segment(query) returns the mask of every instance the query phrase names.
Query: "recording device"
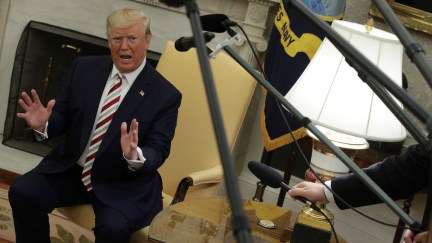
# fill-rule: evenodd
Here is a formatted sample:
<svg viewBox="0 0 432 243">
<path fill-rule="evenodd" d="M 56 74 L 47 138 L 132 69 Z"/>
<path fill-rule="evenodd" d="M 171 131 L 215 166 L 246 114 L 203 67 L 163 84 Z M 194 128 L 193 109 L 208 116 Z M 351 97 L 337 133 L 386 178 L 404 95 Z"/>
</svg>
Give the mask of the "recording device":
<svg viewBox="0 0 432 243">
<path fill-rule="evenodd" d="M 206 15 L 200 16 L 200 20 L 202 25 L 202 30 L 207 31 L 218 33 L 222 33 L 231 29 L 229 28 L 232 27 L 237 26 L 237 23 L 229 19 L 226 15 L 222 14 L 209 14 L 211 15 Z"/>
<path fill-rule="evenodd" d="M 285 183 L 284 182 L 282 176 L 275 170 L 268 166 L 263 163 L 255 161 L 250 161 L 248 165 L 249 170 L 258 178 L 265 184 L 273 188 L 279 188 L 281 187 L 287 191 L 291 190 L 291 188 Z M 296 197 L 299 201 L 310 206 L 314 209 L 319 211 L 320 209 L 319 208 L 315 209 L 316 205 L 307 200 L 306 198 L 299 196 L 300 197 Z"/>
<path fill-rule="evenodd" d="M 181 37 L 175 41 L 175 49 L 180 52 L 185 52 L 189 50 L 191 48 L 196 46 L 193 35 L 190 37 Z M 204 32 L 203 35 L 206 43 L 212 40 L 215 36 L 215 34 L 210 32 Z"/>
</svg>

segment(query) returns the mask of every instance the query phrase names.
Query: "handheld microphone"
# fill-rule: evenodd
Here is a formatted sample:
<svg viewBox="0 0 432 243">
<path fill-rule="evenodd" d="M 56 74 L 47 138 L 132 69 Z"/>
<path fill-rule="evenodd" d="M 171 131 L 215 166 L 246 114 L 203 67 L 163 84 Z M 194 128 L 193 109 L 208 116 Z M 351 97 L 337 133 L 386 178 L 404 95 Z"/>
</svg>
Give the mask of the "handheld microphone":
<svg viewBox="0 0 432 243">
<path fill-rule="evenodd" d="M 190 48 L 195 47 L 196 47 L 195 43 L 194 38 L 193 36 L 189 37 L 182 37 L 175 41 L 175 49 L 180 52 L 185 52 L 189 50 Z M 215 36 L 215 34 L 210 32 L 204 32 L 203 35 L 206 43 L 212 40 Z"/>
<path fill-rule="evenodd" d="M 291 235 L 290 242 L 295 243 L 311 242 L 318 243 L 330 242 L 331 232 L 318 227 L 308 221 L 313 221 L 315 220 L 313 219 L 304 220 L 305 216 L 302 216 L 302 213 L 299 213 Z M 268 166 L 262 163 L 255 161 L 249 161 L 248 166 L 249 170 L 265 184 L 273 188 L 277 188 L 281 187 L 287 191 L 292 190 L 289 186 L 283 182 L 282 176 L 275 170 Z M 298 196 L 297 199 L 308 206 L 316 211 L 321 213 L 325 215 L 321 210 L 316 204 L 309 201 L 305 197 Z M 299 220 L 300 217 L 303 220 Z"/>
<path fill-rule="evenodd" d="M 281 187 L 287 191 L 291 190 L 291 189 L 287 184 L 283 182 L 283 178 L 282 177 L 277 171 L 266 165 L 260 162 L 255 161 L 251 161 L 248 163 L 248 167 L 251 172 L 265 184 L 273 188 L 279 188 Z M 309 201 L 305 198 L 298 195 L 297 199 L 301 202 L 308 205 L 312 208 L 319 211 L 320 209 L 313 203 Z"/>
<path fill-rule="evenodd" d="M 229 19 L 226 15 L 222 14 L 209 14 L 211 15 L 206 15 L 200 16 L 200 20 L 202 25 L 202 30 L 207 31 L 218 33 L 222 33 L 228 30 L 232 27 L 237 26 L 237 23 Z"/>
</svg>

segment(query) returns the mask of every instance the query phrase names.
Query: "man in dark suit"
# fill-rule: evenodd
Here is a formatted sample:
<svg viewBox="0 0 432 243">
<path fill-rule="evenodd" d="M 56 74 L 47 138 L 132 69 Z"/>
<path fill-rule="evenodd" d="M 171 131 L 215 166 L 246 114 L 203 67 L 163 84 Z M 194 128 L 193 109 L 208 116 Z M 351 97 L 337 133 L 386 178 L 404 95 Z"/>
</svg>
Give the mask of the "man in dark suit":
<svg viewBox="0 0 432 243">
<path fill-rule="evenodd" d="M 421 145 L 414 145 L 408 148 L 406 152 L 399 156 L 392 156 L 365 169 L 364 172 L 384 191 L 394 200 L 407 198 L 412 195 L 426 188 L 427 188 L 427 200 L 421 225 L 423 232 L 416 235 L 411 230 L 407 230 L 404 235 L 404 242 L 408 243 L 413 242 L 425 242 L 427 235 L 428 226 L 431 218 L 432 196 L 432 172 L 431 159 Z M 357 207 L 374 204 L 382 202 L 376 195 L 353 174 L 347 174 L 335 178 L 329 181 L 325 182 L 336 194 L 353 207 Z M 326 204 L 333 200 L 340 209 L 349 208 L 337 197 L 333 197 L 332 193 L 322 184 L 307 182 L 301 182 L 293 187 L 288 193 L 292 197 L 303 196 L 311 201 Z"/>
<path fill-rule="evenodd" d="M 24 111 L 16 116 L 25 120 L 35 131 L 35 135 L 38 140 L 47 139 L 66 133 L 65 143 L 53 149 L 34 169 L 18 178 L 10 187 L 9 197 L 13 212 L 16 235 L 16 242 L 50 242 L 48 213 L 57 207 L 91 203 L 96 216 L 94 232 L 98 243 L 116 242 L 128 242 L 132 232 L 150 224 L 151 220 L 162 208 L 162 181 L 157 170 L 168 157 L 177 122 L 178 111 L 181 101 L 181 93 L 152 67 L 146 60 L 146 53 L 151 41 L 151 34 L 148 17 L 140 10 L 122 9 L 111 13 L 107 19 L 107 35 L 111 56 L 97 56 L 77 58 L 71 70 L 69 80 L 56 100 L 51 100 L 45 108 L 41 103 L 35 90 L 31 90 L 31 97 L 24 91 L 19 103 Z"/>
</svg>

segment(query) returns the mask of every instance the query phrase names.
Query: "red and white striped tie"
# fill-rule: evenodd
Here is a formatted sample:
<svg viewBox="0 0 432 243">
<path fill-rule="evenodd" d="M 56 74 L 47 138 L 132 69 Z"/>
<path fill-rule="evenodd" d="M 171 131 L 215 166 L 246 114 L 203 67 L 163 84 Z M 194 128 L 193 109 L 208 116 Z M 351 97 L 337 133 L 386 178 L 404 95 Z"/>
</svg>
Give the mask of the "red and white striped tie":
<svg viewBox="0 0 432 243">
<path fill-rule="evenodd" d="M 110 89 L 104 103 L 99 116 L 97 124 L 93 133 L 87 156 L 85 162 L 82 174 L 82 180 L 87 190 L 88 191 L 92 190 L 91 176 L 91 172 L 92 166 L 96 156 L 96 154 L 114 115 L 120 102 L 120 97 L 122 84 L 122 80 L 119 74 L 117 74 L 116 81 Z"/>
</svg>

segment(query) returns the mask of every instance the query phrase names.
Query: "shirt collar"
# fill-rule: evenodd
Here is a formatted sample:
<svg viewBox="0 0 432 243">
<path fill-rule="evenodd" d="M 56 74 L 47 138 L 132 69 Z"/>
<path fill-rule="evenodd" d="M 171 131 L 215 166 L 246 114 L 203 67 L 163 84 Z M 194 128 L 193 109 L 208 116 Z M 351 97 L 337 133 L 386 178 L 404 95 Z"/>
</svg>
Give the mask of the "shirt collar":
<svg viewBox="0 0 432 243">
<path fill-rule="evenodd" d="M 131 86 L 133 83 L 144 68 L 146 64 L 146 56 L 143 61 L 139 67 L 133 71 L 128 73 L 122 73 L 126 78 L 126 82 L 128 82 Z M 110 79 L 112 79 L 120 72 L 114 64 L 110 75 Z"/>
</svg>

